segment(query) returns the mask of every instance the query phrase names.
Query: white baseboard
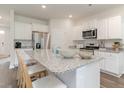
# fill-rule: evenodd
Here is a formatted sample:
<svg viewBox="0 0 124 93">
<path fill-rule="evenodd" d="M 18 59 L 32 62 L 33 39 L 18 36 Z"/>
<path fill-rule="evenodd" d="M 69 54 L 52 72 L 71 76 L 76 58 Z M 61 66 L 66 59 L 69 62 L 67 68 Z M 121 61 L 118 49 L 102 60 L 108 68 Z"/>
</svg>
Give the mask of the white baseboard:
<svg viewBox="0 0 124 93">
<path fill-rule="evenodd" d="M 100 70 L 100 72 L 102 72 L 116 77 L 120 78 L 122 75 L 123 74 L 117 74 L 109 72 L 104 70 Z"/>
</svg>

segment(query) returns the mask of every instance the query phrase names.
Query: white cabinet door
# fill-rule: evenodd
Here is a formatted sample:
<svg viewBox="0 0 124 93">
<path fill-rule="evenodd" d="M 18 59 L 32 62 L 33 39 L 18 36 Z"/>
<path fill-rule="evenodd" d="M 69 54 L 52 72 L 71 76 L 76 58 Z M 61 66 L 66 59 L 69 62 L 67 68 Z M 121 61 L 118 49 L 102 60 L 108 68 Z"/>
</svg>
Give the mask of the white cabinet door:
<svg viewBox="0 0 124 93">
<path fill-rule="evenodd" d="M 102 57 L 104 57 L 104 59 L 100 61 L 100 69 L 106 71 L 117 74 L 120 74 L 119 67 L 119 63 L 118 58 L 119 58 L 118 54 L 110 53 L 105 52 L 101 52 L 98 54 Z"/>
<path fill-rule="evenodd" d="M 121 24 L 122 26 L 121 21 L 121 16 L 115 16 L 117 17 L 112 17 L 108 19 L 109 21 L 109 39 L 122 39 L 122 35 Z"/>
<path fill-rule="evenodd" d="M 33 23 L 32 24 L 32 31 L 47 32 L 48 32 L 48 26 L 43 24 Z"/>
<path fill-rule="evenodd" d="M 30 39 L 28 40 L 32 39 L 32 35 L 31 24 L 27 23 L 19 22 L 15 22 L 15 39 Z"/>
<path fill-rule="evenodd" d="M 31 24 L 25 23 L 24 24 L 24 31 L 25 31 L 24 35 L 24 39 L 31 40 L 32 38 L 32 31 L 31 27 L 32 29 Z"/>
<path fill-rule="evenodd" d="M 21 22 L 15 22 L 15 39 L 24 39 L 24 24 Z"/>
<path fill-rule="evenodd" d="M 48 32 L 48 26 L 46 25 L 41 25 L 41 32 Z"/>
<path fill-rule="evenodd" d="M 99 20 L 98 25 L 98 39 L 122 39 L 122 33 L 123 35 L 122 31 L 122 27 L 121 29 L 122 25 L 121 20 L 121 16 L 114 16 L 116 17 L 112 17 L 104 19 Z"/>
<path fill-rule="evenodd" d="M 98 39 L 108 39 L 108 20 L 106 19 L 102 19 L 98 21 L 98 26 L 97 33 Z"/>
<path fill-rule="evenodd" d="M 103 59 L 101 60 L 99 65 L 101 70 L 105 70 L 105 59 Z M 104 52 L 94 51 L 95 56 L 99 56 L 100 57 L 105 58 L 105 56 Z"/>
<path fill-rule="evenodd" d="M 97 20 L 96 19 L 89 21 L 89 22 L 88 26 L 89 24 L 89 29 L 92 29 L 97 28 Z"/>
<path fill-rule="evenodd" d="M 107 58 L 106 57 L 105 64 L 105 70 L 116 74 L 119 74 L 119 63 L 117 59 L 118 59 L 118 57 L 115 53 L 115 55 L 113 54 L 109 54 L 112 56 Z"/>
</svg>

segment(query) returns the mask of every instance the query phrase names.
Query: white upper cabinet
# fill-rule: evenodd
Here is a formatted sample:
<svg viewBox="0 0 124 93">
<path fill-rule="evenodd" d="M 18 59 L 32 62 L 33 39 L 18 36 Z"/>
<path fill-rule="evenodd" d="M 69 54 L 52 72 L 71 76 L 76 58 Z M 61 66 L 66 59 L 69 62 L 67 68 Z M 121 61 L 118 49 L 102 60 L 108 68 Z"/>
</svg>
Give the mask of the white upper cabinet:
<svg viewBox="0 0 124 93">
<path fill-rule="evenodd" d="M 19 22 L 15 22 L 15 39 L 25 39 L 29 40 L 32 39 L 32 33 L 31 24 L 27 23 Z"/>
<path fill-rule="evenodd" d="M 95 19 L 93 20 L 89 20 L 91 21 L 84 22 L 82 27 L 84 31 L 87 30 L 97 28 L 97 20 Z"/>
<path fill-rule="evenodd" d="M 116 17 L 112 17 L 104 19 L 98 20 L 98 39 L 123 39 L 122 36 L 123 32 L 122 31 L 122 27 L 121 16 L 114 16 Z"/>
<path fill-rule="evenodd" d="M 24 28 L 25 33 L 24 38 L 26 39 L 30 39 L 28 40 L 32 39 L 32 33 L 31 24 L 27 23 L 25 23 Z"/>
<path fill-rule="evenodd" d="M 48 32 L 48 26 L 46 25 L 34 23 L 27 23 L 16 21 L 15 24 L 15 39 L 22 39 L 31 40 L 32 38 L 32 31 L 46 32 Z"/>
<path fill-rule="evenodd" d="M 95 19 L 90 21 L 89 20 L 88 25 L 89 29 L 92 29 L 97 28 L 97 20 Z"/>
<path fill-rule="evenodd" d="M 108 38 L 109 36 L 109 39 L 122 39 L 122 31 L 121 26 L 122 28 L 121 16 L 115 16 L 117 17 L 112 17 L 108 19 L 109 21 L 109 31 L 107 32 L 109 32 L 108 36 L 109 34 Z"/>
<path fill-rule="evenodd" d="M 100 39 L 108 39 L 108 20 L 106 19 L 100 19 L 102 20 L 98 20 L 97 34 L 97 38 Z"/>
<path fill-rule="evenodd" d="M 32 24 L 32 31 L 47 32 L 48 32 L 48 26 L 43 24 L 33 23 Z"/>
</svg>

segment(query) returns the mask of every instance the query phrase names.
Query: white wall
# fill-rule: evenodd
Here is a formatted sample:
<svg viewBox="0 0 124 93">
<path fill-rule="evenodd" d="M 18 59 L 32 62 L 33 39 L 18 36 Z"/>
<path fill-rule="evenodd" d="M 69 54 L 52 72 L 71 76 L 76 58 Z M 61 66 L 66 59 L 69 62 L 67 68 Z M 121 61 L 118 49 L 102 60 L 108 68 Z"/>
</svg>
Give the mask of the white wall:
<svg viewBox="0 0 124 93">
<path fill-rule="evenodd" d="M 72 44 L 73 36 L 73 31 L 72 26 L 73 28 L 73 23 L 71 19 L 51 19 L 49 23 L 51 36 L 51 48 L 57 47 L 66 48 L 70 45 Z"/>
<path fill-rule="evenodd" d="M 10 37 L 8 45 L 9 45 L 10 53 L 10 59 L 11 65 L 10 63 L 10 68 L 13 68 L 13 64 L 15 63 L 15 57 L 14 44 L 14 10 L 10 10 Z"/>
<path fill-rule="evenodd" d="M 15 21 L 18 21 L 28 23 L 37 23 L 47 25 L 48 23 L 48 21 L 46 20 L 41 20 L 33 18 L 23 16 L 19 15 L 15 15 Z"/>
<path fill-rule="evenodd" d="M 2 19 L 0 19 L 0 30 L 6 31 L 5 32 L 5 34 L 1 35 L 0 36 L 0 42 L 2 42 L 2 39 L 4 43 L 3 47 L 2 51 L 3 49 L 3 53 L 8 53 L 9 54 L 10 53 L 9 48 L 11 46 L 8 45 L 9 41 L 9 35 L 10 29 L 9 31 L 10 23 L 10 11 L 6 9 L 0 8 L 0 16 L 2 16 Z M 0 54 L 2 52 L 0 49 Z M 2 36 L 2 37 L 1 38 L 1 36 Z M 0 44 L 1 44 L 2 43 L 0 43 Z"/>
<path fill-rule="evenodd" d="M 10 18 L 10 11 L 6 9 L 0 8 L 0 16 L 2 16 L 2 19 L 0 19 L 0 27 L 1 27 L 5 28 L 10 26 L 10 22 L 9 24 Z"/>
<path fill-rule="evenodd" d="M 0 42 L 1 42 L 0 45 L 2 42 L 4 42 L 4 45 L 2 47 L 0 47 L 1 49 L 0 49 L 0 53 L 6 53 L 6 54 L 10 54 L 10 50 L 9 47 L 10 47 L 8 43 L 9 43 L 9 40 L 10 40 L 10 32 L 8 27 L 0 27 L 0 30 L 3 30 L 5 32 L 4 34 L 0 34 Z M 1 45 L 0 46 L 1 46 Z"/>
</svg>

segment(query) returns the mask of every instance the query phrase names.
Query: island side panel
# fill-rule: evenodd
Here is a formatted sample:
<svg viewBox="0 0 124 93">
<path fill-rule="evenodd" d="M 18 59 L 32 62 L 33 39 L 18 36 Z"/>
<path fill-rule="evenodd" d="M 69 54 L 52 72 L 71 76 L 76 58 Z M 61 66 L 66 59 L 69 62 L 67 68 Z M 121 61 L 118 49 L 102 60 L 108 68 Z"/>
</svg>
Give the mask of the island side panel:
<svg viewBox="0 0 124 93">
<path fill-rule="evenodd" d="M 76 70 L 70 71 L 72 70 L 61 73 L 57 73 L 56 76 L 67 85 L 68 88 L 75 88 L 76 86 Z"/>
<path fill-rule="evenodd" d="M 76 72 L 76 87 L 79 88 L 100 88 L 100 69 L 99 62 L 95 62 L 90 64 L 89 64 L 77 69 Z"/>
<path fill-rule="evenodd" d="M 56 74 L 58 78 L 62 81 L 70 88 L 99 88 L 100 86 L 100 71 L 99 62 L 94 62 L 92 63 L 91 63 L 76 69 L 72 71 L 72 70 L 61 73 L 58 73 Z"/>
</svg>

